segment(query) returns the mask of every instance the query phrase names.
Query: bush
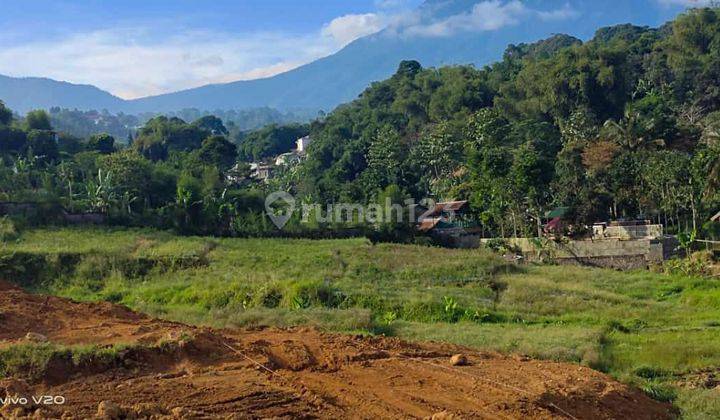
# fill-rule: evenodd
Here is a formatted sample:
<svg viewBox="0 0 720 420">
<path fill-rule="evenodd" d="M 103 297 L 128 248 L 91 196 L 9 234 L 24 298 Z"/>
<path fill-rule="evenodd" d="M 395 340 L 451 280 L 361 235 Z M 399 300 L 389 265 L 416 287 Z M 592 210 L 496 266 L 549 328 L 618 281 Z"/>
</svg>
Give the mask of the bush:
<svg viewBox="0 0 720 420">
<path fill-rule="evenodd" d="M 75 272 L 77 278 L 79 279 L 88 281 L 92 283 L 99 283 L 109 275 L 113 269 L 114 264 L 107 256 L 97 255 L 91 255 L 84 257 L 76 267 Z M 94 289 L 95 292 L 100 289 Z"/>
<path fill-rule="evenodd" d="M 256 296 L 256 303 L 266 308 L 277 308 L 280 304 L 283 299 L 283 293 L 277 285 L 272 285 L 263 288 L 259 290 Z"/>
<path fill-rule="evenodd" d="M 640 387 L 647 395 L 656 400 L 662 402 L 673 402 L 677 397 L 677 391 L 671 386 L 654 382 L 650 382 Z"/>
<path fill-rule="evenodd" d="M 634 369 L 634 374 L 639 377 L 646 379 L 655 379 L 665 377 L 671 374 L 665 369 L 648 366 L 642 366 Z"/>
<path fill-rule="evenodd" d="M 301 309 L 313 306 L 320 306 L 330 308 L 338 307 L 345 298 L 338 290 L 334 288 L 326 281 L 300 281 L 290 285 L 284 296 L 285 300 L 285 305 L 293 309 Z"/>
<path fill-rule="evenodd" d="M 0 219 L 0 241 L 9 241 L 17 239 L 19 234 L 14 223 L 11 219 L 5 216 Z"/>
<path fill-rule="evenodd" d="M 714 260 L 713 253 L 710 251 L 698 251 L 691 254 L 686 258 L 674 258 L 669 260 L 664 263 L 664 268 L 666 272 L 673 274 L 677 274 L 693 276 L 708 276 L 712 275 L 712 267 Z"/>
<path fill-rule="evenodd" d="M 489 240 L 482 245 L 487 248 L 498 253 L 509 253 L 518 255 L 522 255 L 522 250 L 518 247 L 501 238 L 494 238 Z"/>
</svg>

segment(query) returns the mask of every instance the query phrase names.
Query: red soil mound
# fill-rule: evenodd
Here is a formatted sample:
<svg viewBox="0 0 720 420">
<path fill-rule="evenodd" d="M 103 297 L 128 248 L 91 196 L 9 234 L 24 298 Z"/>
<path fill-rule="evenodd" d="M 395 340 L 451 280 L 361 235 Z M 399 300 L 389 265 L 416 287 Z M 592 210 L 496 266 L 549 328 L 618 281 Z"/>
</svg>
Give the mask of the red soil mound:
<svg viewBox="0 0 720 420">
<path fill-rule="evenodd" d="M 154 320 L 116 305 L 78 303 L 55 297 L 31 295 L 0 282 L 0 348 L 24 341 L 28 332 L 40 334 L 57 344 L 139 344 L 122 352 L 114 363 L 75 364 L 67 360 L 52 360 L 40 379 L 0 378 L 0 395 L 41 395 L 64 396 L 65 404 L 56 406 L 29 403 L 24 406 L 6 405 L 0 412 L 0 417 L 30 415 L 44 417 L 87 418 L 100 414 L 106 418 L 236 418 L 282 417 L 293 418 L 405 418 L 409 417 L 460 418 L 670 418 L 670 406 L 652 400 L 639 391 L 627 387 L 596 371 L 575 365 L 499 356 L 444 344 L 410 344 L 397 339 L 380 337 L 368 338 L 328 334 L 311 329 L 213 330 Z M 451 366 L 450 357 L 458 352 L 467 355 L 467 365 Z"/>
</svg>

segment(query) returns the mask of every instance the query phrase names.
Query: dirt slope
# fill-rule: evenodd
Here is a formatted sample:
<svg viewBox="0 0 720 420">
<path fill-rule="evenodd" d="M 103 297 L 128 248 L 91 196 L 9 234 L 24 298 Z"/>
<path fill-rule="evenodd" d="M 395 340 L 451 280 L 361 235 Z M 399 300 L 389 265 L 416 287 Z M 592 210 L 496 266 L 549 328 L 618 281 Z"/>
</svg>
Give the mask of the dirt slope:
<svg viewBox="0 0 720 420">
<path fill-rule="evenodd" d="M 76 303 L 60 298 L 28 294 L 5 283 L 0 283 L 0 348 L 26 341 L 27 332 L 42 334 L 55 344 L 134 344 L 112 361 L 86 361 L 79 364 L 63 358 L 53 359 L 39 379 L 0 378 L 0 395 L 62 395 L 67 402 L 61 406 L 7 406 L 0 410 L 0 417 L 32 415 L 41 417 L 90 418 L 99 412 L 107 418 L 269 418 L 429 418 L 505 418 L 669 418 L 670 408 L 593 370 L 575 365 L 501 356 L 438 343 L 412 344 L 385 337 L 368 338 L 327 334 L 311 329 L 213 330 L 154 320 L 117 305 Z M 470 364 L 453 367 L 448 360 L 455 353 L 465 353 Z"/>
</svg>

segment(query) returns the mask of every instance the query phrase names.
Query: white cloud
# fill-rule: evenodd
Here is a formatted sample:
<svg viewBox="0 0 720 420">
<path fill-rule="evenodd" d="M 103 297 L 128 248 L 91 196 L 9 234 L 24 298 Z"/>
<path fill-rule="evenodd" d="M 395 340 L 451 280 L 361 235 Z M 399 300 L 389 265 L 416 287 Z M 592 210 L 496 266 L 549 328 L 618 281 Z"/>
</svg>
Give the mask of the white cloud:
<svg viewBox="0 0 720 420">
<path fill-rule="evenodd" d="M 124 98 L 134 98 L 170 92 L 210 84 L 269 77 L 284 72 L 333 53 L 355 39 L 381 30 L 392 17 L 384 14 L 358 14 L 338 17 L 314 32 L 303 34 L 276 32 L 233 34 L 210 31 L 178 31 L 171 22 L 156 22 L 140 27 L 121 27 L 71 35 L 64 38 L 22 43 L 0 40 L 0 74 L 19 77 L 38 76 L 76 83 L 92 84 Z"/>
<path fill-rule="evenodd" d="M 383 9 L 396 9 L 403 8 L 407 5 L 409 0 L 375 0 L 375 4 L 378 8 Z"/>
<path fill-rule="evenodd" d="M 517 25 L 526 20 L 537 19 L 545 21 L 570 19 L 579 16 L 579 13 L 568 4 L 559 9 L 545 11 L 528 8 L 524 3 L 519 0 L 506 1 L 496 0 L 485 0 L 475 4 L 469 12 L 453 15 L 438 21 L 424 22 L 422 18 L 416 15 L 410 15 L 400 22 L 400 26 L 396 28 L 396 32 L 411 36 L 439 37 L 452 35 L 461 32 L 474 32 L 493 31 L 509 26 Z M 411 22 L 414 17 L 415 22 Z"/>
<path fill-rule="evenodd" d="M 442 20 L 430 23 L 421 24 L 410 26 L 404 29 L 403 33 L 407 35 L 436 36 L 449 36 L 457 32 L 480 31 L 487 31 L 496 30 L 505 26 L 517 24 L 521 15 L 525 14 L 527 11 L 526 7 L 518 0 L 504 3 L 499 0 L 490 0 L 475 4 L 470 12 L 453 15 Z"/>
<path fill-rule="evenodd" d="M 386 25 L 387 21 L 385 16 L 380 14 L 369 13 L 367 14 L 357 14 L 345 15 L 334 19 L 329 23 L 324 26 L 321 32 L 323 36 L 330 37 L 338 43 L 343 46 L 361 37 L 375 33 L 383 29 Z"/>
<path fill-rule="evenodd" d="M 546 11 L 538 11 L 536 12 L 539 18 L 544 21 L 554 21 L 571 19 L 576 18 L 580 16 L 580 12 L 575 9 L 571 7 L 569 3 L 566 3 L 562 8 L 554 10 Z"/>
<path fill-rule="evenodd" d="M 214 31 L 181 31 L 171 22 L 153 22 L 141 27 L 120 27 L 70 35 L 64 38 L 22 42 L 0 38 L 0 73 L 12 76 L 39 76 L 76 83 L 92 84 L 124 98 L 133 98 L 170 92 L 209 84 L 268 77 L 294 68 L 334 52 L 353 40 L 389 27 L 388 35 L 416 36 L 448 36 L 460 31 L 491 31 L 532 19 L 564 19 L 572 17 L 574 12 L 569 6 L 553 11 L 540 11 L 529 9 L 519 0 L 481 0 L 468 12 L 447 17 L 438 21 L 430 21 L 418 11 L 409 11 L 405 6 L 410 0 L 376 0 L 381 12 L 340 16 L 313 32 L 304 34 L 276 32 L 260 32 L 233 34 Z"/>
<path fill-rule="evenodd" d="M 705 7 L 709 6 L 713 4 L 713 0 L 656 0 L 661 4 L 665 6 L 674 6 L 695 7 Z"/>
<path fill-rule="evenodd" d="M 216 79 L 216 83 L 223 83 L 241 80 L 251 80 L 270 77 L 278 74 L 283 73 L 298 67 L 306 63 L 300 61 L 282 61 L 268 66 L 255 68 L 248 71 L 236 74 L 230 74 Z"/>
<path fill-rule="evenodd" d="M 92 84 L 125 98 L 133 98 L 169 92 L 209 84 L 266 77 L 286 71 L 336 51 L 340 46 L 333 39 L 317 34 L 295 36 L 281 33 L 253 33 L 240 36 L 221 33 L 195 31 L 160 39 L 144 28 L 117 28 L 115 29 L 83 33 L 57 40 L 0 46 L 0 73 L 12 76 L 39 76 L 76 83 Z"/>
</svg>

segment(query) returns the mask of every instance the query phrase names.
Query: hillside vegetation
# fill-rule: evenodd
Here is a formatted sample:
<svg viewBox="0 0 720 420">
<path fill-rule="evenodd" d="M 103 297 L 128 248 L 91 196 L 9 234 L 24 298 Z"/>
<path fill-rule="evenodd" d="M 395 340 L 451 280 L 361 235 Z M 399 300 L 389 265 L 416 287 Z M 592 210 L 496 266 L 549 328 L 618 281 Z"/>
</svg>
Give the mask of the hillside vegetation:
<svg viewBox="0 0 720 420">
<path fill-rule="evenodd" d="M 533 218 L 556 206 L 570 207 L 573 219 L 584 224 L 611 218 L 643 216 L 664 224 L 672 230 L 700 230 L 704 221 L 719 208 L 717 189 L 718 177 L 718 127 L 720 99 L 716 84 L 720 59 L 720 12 L 716 9 L 694 9 L 659 29 L 626 25 L 600 29 L 594 38 L 583 44 L 573 38 L 561 34 L 535 44 L 509 46 L 502 61 L 482 69 L 461 66 L 424 69 L 416 62 L 404 61 L 391 79 L 371 85 L 358 100 L 341 107 L 315 126 L 311 133 L 316 142 L 308 160 L 296 177 L 297 191 L 329 201 L 370 201 L 381 188 L 396 184 L 411 197 L 469 198 L 488 231 L 496 235 L 533 234 Z M 706 226 L 707 235 L 714 235 L 713 226 Z"/>
<path fill-rule="evenodd" d="M 151 230 L 29 230 L 3 247 L 0 270 L 4 278 L 9 278 L 33 290 L 87 301 L 108 300 L 167 319 L 221 327 L 269 325 L 314 325 L 330 330 L 371 334 L 388 334 L 418 340 L 437 340 L 549 359 L 578 362 L 606 372 L 637 385 L 656 398 L 675 401 L 690 414 L 718 413 L 717 398 L 707 389 L 720 363 L 720 285 L 714 280 L 640 271 L 627 273 L 578 267 L 510 265 L 486 250 L 453 250 L 393 244 L 372 245 L 364 239 L 312 241 L 308 240 L 185 238 Z"/>
<path fill-rule="evenodd" d="M 83 140 L 63 135 L 56 137 L 49 116 L 35 111 L 18 121 L 7 108 L 0 108 L 0 200 L 41 202 L 44 209 L 104 213 L 112 224 L 176 229 L 180 233 L 231 236 L 270 236 L 278 232 L 264 214 L 263 198 L 278 190 L 290 192 L 302 203 L 383 203 L 386 197 L 399 204 L 406 199 L 468 199 L 485 236 L 535 236 L 542 215 L 556 207 L 568 207 L 568 217 L 578 229 L 600 220 L 640 217 L 664 224 L 669 233 L 693 231 L 706 238 L 720 237 L 720 225 L 707 221 L 720 207 L 720 95 L 716 87 L 720 65 L 720 8 L 693 9 L 660 29 L 623 25 L 602 29 L 587 43 L 560 34 L 534 44 L 510 45 L 501 61 L 483 69 L 461 66 L 423 69 L 417 61 L 404 61 L 390 79 L 372 84 L 358 99 L 305 126 L 271 126 L 235 139 L 222 119 L 207 114 L 191 122 L 176 117 L 159 116 L 148 120 L 126 150 L 111 136 L 97 135 Z M 252 181 L 247 160 L 272 159 L 293 147 L 293 137 L 309 133 L 313 140 L 303 161 L 278 168 L 268 183 Z M 387 231 L 402 227 L 363 226 L 355 220 L 306 226 L 296 216 L 284 229 L 296 236 L 316 237 L 347 228 Z M 30 223 L 47 223 L 53 212 L 29 215 Z"/>
</svg>

